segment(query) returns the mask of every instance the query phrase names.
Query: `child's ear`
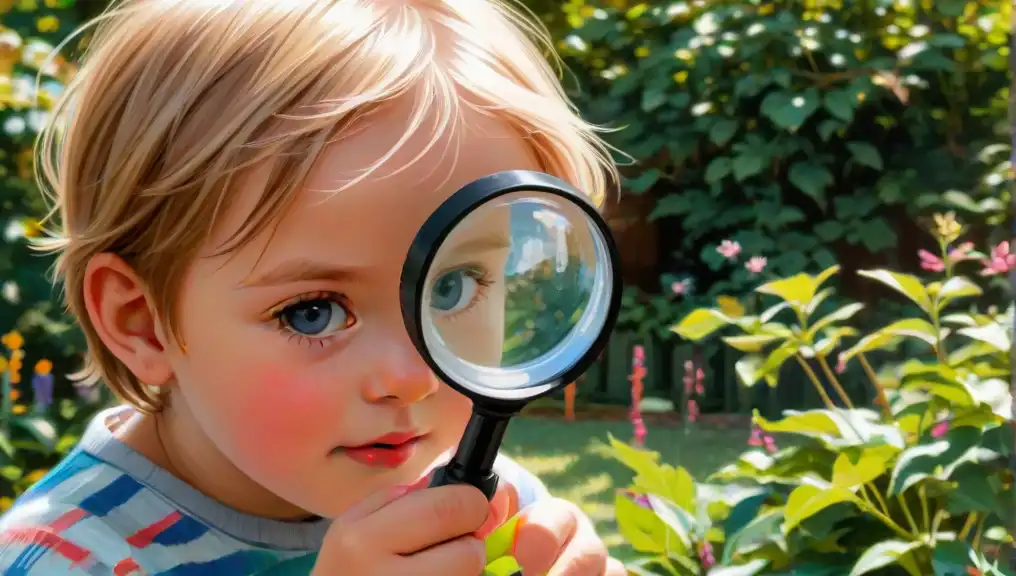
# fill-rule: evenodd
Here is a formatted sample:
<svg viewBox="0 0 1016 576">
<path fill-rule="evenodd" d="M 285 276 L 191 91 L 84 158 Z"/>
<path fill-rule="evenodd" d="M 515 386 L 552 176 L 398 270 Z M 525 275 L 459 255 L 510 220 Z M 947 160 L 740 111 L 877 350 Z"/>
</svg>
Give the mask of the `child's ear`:
<svg viewBox="0 0 1016 576">
<path fill-rule="evenodd" d="M 143 283 L 131 266 L 118 256 L 108 253 L 102 253 L 92 257 L 86 268 L 83 289 L 86 307 L 90 320 L 103 344 L 143 383 L 150 386 L 163 386 L 171 381 L 173 374 L 167 353 L 165 333 L 150 301 Z"/>
</svg>

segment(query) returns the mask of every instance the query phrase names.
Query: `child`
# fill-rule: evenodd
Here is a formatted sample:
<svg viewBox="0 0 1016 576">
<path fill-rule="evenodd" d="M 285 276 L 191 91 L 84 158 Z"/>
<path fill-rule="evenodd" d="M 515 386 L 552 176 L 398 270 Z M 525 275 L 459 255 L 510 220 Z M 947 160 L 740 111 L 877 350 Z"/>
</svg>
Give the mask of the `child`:
<svg viewBox="0 0 1016 576">
<path fill-rule="evenodd" d="M 5 575 L 404 575 L 477 576 L 485 563 L 481 537 L 522 507 L 515 554 L 527 574 L 624 575 L 575 505 L 551 498 L 537 479 L 505 458 L 497 463 L 504 487 L 491 503 L 468 485 L 426 489 L 427 474 L 458 441 L 470 411 L 469 401 L 435 380 L 408 339 L 398 307 L 399 274 L 409 244 L 426 217 L 457 188 L 479 177 L 507 169 L 546 170 L 600 195 L 613 175 L 608 155 L 590 127 L 576 117 L 532 38 L 536 29 L 507 8 L 487 0 L 137 0 L 120 3 L 101 17 L 85 59 L 41 142 L 42 169 L 62 226 L 50 241 L 70 310 L 80 322 L 89 343 L 88 376 L 108 384 L 127 404 L 99 414 L 74 452 L 21 498 L 0 522 L 0 567 Z"/>
</svg>

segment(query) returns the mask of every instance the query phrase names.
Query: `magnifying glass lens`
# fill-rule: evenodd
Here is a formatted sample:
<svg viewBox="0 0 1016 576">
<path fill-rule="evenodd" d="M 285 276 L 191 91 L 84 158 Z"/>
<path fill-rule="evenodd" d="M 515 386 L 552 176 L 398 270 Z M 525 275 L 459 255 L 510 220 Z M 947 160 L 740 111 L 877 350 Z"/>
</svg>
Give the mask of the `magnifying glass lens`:
<svg viewBox="0 0 1016 576">
<path fill-rule="evenodd" d="M 481 205 L 462 219 L 442 242 L 426 275 L 421 318 L 426 348 L 446 375 L 462 386 L 475 387 L 479 393 L 536 392 L 533 388 L 546 386 L 574 366 L 604 330 L 612 288 L 611 261 L 602 234 L 576 202 L 547 192 L 519 191 L 500 196 Z"/>
</svg>

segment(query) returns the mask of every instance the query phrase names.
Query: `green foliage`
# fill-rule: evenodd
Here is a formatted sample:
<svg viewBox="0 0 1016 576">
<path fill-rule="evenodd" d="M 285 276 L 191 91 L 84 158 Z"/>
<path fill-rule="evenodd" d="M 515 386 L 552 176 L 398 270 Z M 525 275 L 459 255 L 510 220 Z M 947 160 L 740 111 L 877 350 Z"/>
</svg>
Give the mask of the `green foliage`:
<svg viewBox="0 0 1016 576">
<path fill-rule="evenodd" d="M 696 309 L 673 328 L 684 338 L 698 342 L 731 327 L 740 333 L 722 337 L 725 343 L 745 353 L 736 370 L 746 387 L 761 380 L 779 387 L 784 363 L 796 363 L 824 401 L 825 408 L 802 411 L 787 410 L 778 421 L 755 414 L 753 420 L 760 433 L 773 434 L 787 442 L 785 449 L 751 450 L 710 476 L 709 483 L 696 484 L 683 470 L 659 463 L 656 454 L 637 450 L 611 439 L 611 453 L 636 473 L 630 492 L 618 496 L 616 512 L 619 526 L 633 548 L 645 557 L 634 567 L 637 574 L 907 574 L 912 575 L 1006 574 L 997 550 L 1012 543 L 1007 523 L 1014 517 L 1013 474 L 1006 461 L 1013 456 L 1012 397 L 1009 390 L 1013 308 L 1003 314 L 970 306 L 968 299 L 982 295 L 982 287 L 955 271 L 973 254 L 965 244 L 956 244 L 963 228 L 949 217 L 936 217 L 936 236 L 941 248 L 942 277 L 931 281 L 881 268 L 858 273 L 915 303 L 923 315 L 895 321 L 865 336 L 848 323 L 863 307 L 851 303 L 824 314 L 815 314 L 820 303 L 833 295 L 824 285 L 840 270 L 835 265 L 814 276 L 803 273 L 765 283 L 755 291 L 774 301 L 757 315 L 730 314 L 717 309 Z M 855 407 L 841 383 L 847 363 L 858 361 L 876 395 L 876 409 Z M 905 339 L 924 347 L 900 365 L 886 365 L 878 374 L 867 359 Z"/>
<path fill-rule="evenodd" d="M 666 336 L 666 328 L 694 307 L 707 305 L 720 294 L 746 295 L 756 280 L 742 268 L 729 266 L 713 249 L 723 238 L 737 241 L 752 255 L 767 256 L 770 271 L 790 277 L 814 262 L 825 268 L 843 260 L 892 261 L 902 232 L 922 211 L 953 208 L 991 228 L 1001 223 L 1009 200 L 1007 34 L 1012 6 L 1007 0 L 844 2 L 840 0 L 775 0 L 643 2 L 628 0 L 571 0 L 563 5 L 564 17 L 552 11 L 546 15 L 570 71 L 577 77 L 576 103 L 591 120 L 618 130 L 608 135 L 611 143 L 637 161 L 626 171 L 625 191 L 653 196 L 655 206 L 648 218 L 660 222 L 663 250 L 673 255 L 664 267 L 700 280 L 697 294 L 671 295 L 672 275 L 662 278 L 662 295 L 630 293 L 622 325 L 647 335 Z M 531 1 L 539 11 L 550 8 Z"/>
</svg>

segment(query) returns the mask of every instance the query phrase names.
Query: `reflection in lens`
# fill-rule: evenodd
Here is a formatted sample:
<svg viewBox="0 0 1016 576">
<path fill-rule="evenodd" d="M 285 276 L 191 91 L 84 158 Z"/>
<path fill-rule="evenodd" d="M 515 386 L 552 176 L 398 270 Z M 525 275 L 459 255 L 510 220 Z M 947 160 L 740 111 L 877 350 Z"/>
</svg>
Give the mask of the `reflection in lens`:
<svg viewBox="0 0 1016 576">
<path fill-rule="evenodd" d="M 610 263 L 602 237 L 579 207 L 554 195 L 518 191 L 494 200 L 472 212 L 446 237 L 431 266 L 426 291 L 428 300 L 424 320 L 429 350 L 447 371 L 459 368 L 474 372 L 464 380 L 486 378 L 485 387 L 518 388 L 533 384 L 533 375 L 561 372 L 586 351 L 604 324 L 611 286 Z"/>
</svg>

